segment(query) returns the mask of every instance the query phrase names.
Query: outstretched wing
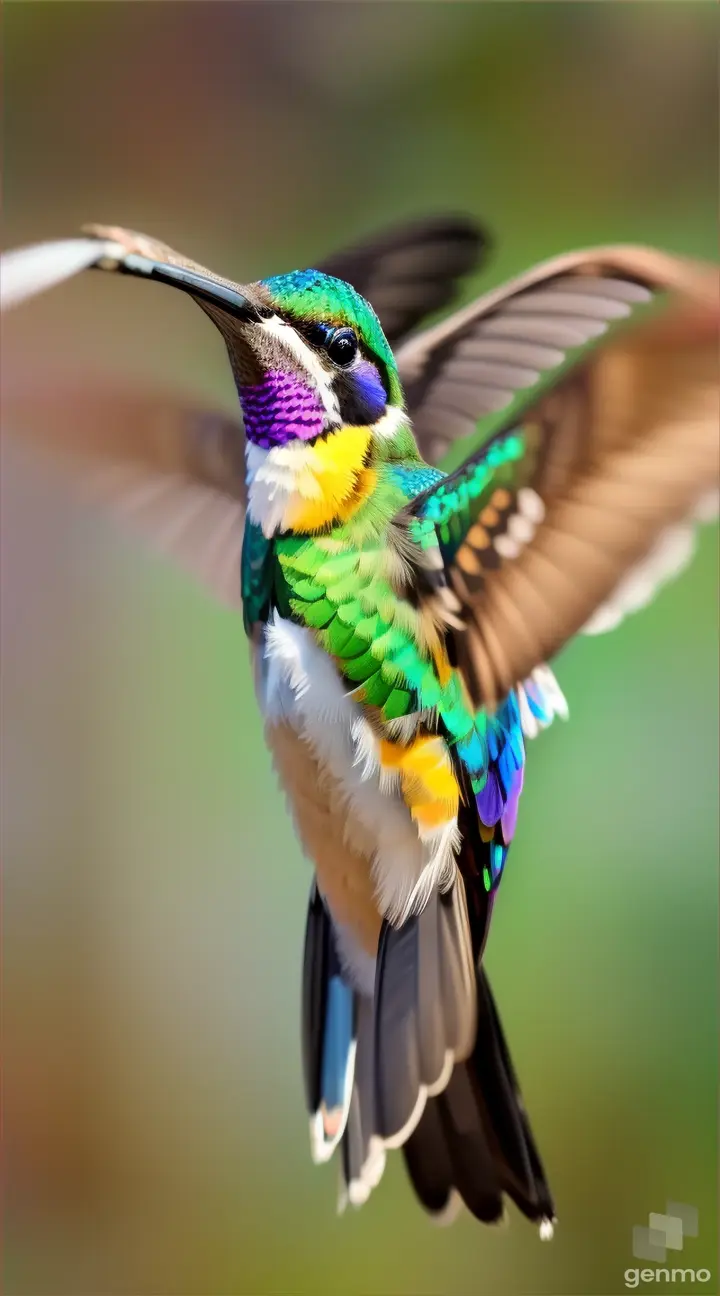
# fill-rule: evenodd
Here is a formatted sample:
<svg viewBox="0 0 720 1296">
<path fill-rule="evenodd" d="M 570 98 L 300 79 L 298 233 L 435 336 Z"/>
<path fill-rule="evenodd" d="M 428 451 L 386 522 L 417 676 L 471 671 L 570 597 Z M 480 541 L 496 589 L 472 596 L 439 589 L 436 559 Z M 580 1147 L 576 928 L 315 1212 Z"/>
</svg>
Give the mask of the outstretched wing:
<svg viewBox="0 0 720 1296">
<path fill-rule="evenodd" d="M 418 442 L 426 462 L 455 467 L 484 442 L 511 406 L 519 411 L 527 409 L 533 394 L 557 379 L 565 367 L 575 364 L 584 345 L 590 354 L 613 326 L 632 317 L 640 307 L 670 289 L 693 302 L 717 303 L 717 281 L 711 268 L 649 248 L 613 247 L 565 254 L 549 260 L 483 296 L 398 348 L 396 359 Z M 681 325 L 690 329 L 693 320 L 687 318 Z"/>
<path fill-rule="evenodd" d="M 323 261 L 318 268 L 346 281 L 371 303 L 379 317 L 386 337 L 392 346 L 399 343 L 428 316 L 452 302 L 457 293 L 459 281 L 477 267 L 488 243 L 487 236 L 471 218 L 461 216 L 444 215 L 397 225 Z"/>
<path fill-rule="evenodd" d="M 177 563 L 225 604 L 240 606 L 240 564 L 245 508 L 243 434 L 236 421 L 219 412 L 197 407 L 169 393 L 137 391 L 129 395 L 124 386 L 102 383 L 42 387 L 30 381 L 2 389 L 2 432 L 28 447 L 38 446 L 69 474 L 85 498 L 103 506 L 159 552 Z"/>
<path fill-rule="evenodd" d="M 475 702 L 491 707 L 583 627 L 601 629 L 648 600 L 654 588 L 688 551 L 683 526 L 717 488 L 719 472 L 718 383 L 719 280 L 715 269 L 647 250 L 608 249 L 557 259 L 421 337 L 404 349 L 406 367 L 414 356 L 419 430 L 427 436 L 476 436 L 484 442 L 453 473 L 414 501 L 411 527 L 428 555 L 415 575 L 454 626 L 457 657 Z"/>
</svg>

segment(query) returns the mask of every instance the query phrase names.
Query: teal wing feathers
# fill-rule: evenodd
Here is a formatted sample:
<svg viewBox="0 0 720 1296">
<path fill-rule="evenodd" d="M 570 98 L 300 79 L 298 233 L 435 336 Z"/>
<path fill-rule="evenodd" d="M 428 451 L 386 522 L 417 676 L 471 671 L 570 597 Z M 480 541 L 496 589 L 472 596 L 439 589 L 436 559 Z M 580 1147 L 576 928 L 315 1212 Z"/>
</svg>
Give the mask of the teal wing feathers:
<svg viewBox="0 0 720 1296">
<path fill-rule="evenodd" d="M 485 446 L 481 454 L 467 461 L 452 474 L 435 483 L 412 503 L 412 513 L 417 520 L 413 526 L 413 535 L 426 548 L 439 547 L 445 568 L 456 565 L 470 576 L 479 575 L 482 567 L 488 570 L 498 565 L 503 548 L 510 550 L 513 542 L 507 531 L 510 519 L 517 510 L 520 492 L 531 485 L 538 447 L 538 436 L 533 430 L 513 429 L 498 436 Z M 531 512 L 534 503 L 528 494 L 524 497 Z M 543 506 L 539 500 L 534 505 L 536 512 Z M 529 529 L 520 527 L 523 534 Z"/>
</svg>

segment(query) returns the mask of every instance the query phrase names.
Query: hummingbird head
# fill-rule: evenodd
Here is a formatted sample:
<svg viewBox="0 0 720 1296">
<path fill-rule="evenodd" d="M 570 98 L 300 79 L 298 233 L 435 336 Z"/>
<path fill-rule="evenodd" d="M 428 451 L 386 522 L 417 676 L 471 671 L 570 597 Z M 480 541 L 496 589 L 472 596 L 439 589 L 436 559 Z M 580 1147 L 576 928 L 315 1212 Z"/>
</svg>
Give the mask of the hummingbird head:
<svg viewBox="0 0 720 1296">
<path fill-rule="evenodd" d="M 414 446 L 395 360 L 379 320 L 369 303 L 351 285 L 318 270 L 296 271 L 242 286 L 213 274 L 146 236 L 95 225 L 88 231 L 116 244 L 122 255 L 97 262 L 100 267 L 149 278 L 172 285 L 191 295 L 216 325 L 225 340 L 243 412 L 246 433 L 250 513 L 268 532 L 289 527 L 318 529 L 347 514 L 372 491 L 377 478 L 372 462 L 413 452 Z"/>
<path fill-rule="evenodd" d="M 391 410 L 403 411 L 403 396 L 394 358 L 373 308 L 348 284 L 322 272 L 307 269 L 273 277 L 242 289 L 250 308 L 246 322 L 222 316 L 223 312 L 209 311 L 225 337 L 243 411 L 246 434 L 250 442 L 266 450 L 296 441 L 307 442 L 345 427 L 374 428 Z"/>
<path fill-rule="evenodd" d="M 411 435 L 394 356 L 373 308 L 352 286 L 316 269 L 275 276 L 245 289 L 260 318 L 247 323 L 236 341 L 229 337 L 219 318 L 215 319 L 225 336 L 238 390 L 248 442 L 247 456 L 250 515 L 267 534 L 286 529 L 317 530 L 349 516 L 374 492 L 379 477 L 373 463 L 408 451 L 407 440 Z"/>
</svg>

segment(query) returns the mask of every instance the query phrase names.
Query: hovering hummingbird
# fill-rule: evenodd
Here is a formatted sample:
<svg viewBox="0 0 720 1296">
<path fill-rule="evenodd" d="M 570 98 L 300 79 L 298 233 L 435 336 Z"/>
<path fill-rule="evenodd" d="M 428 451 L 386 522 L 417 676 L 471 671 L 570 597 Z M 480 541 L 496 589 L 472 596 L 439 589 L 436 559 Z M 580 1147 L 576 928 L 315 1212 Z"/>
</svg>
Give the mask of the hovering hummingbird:
<svg viewBox="0 0 720 1296">
<path fill-rule="evenodd" d="M 430 1215 L 447 1220 L 460 1202 L 485 1223 L 501 1219 L 506 1195 L 549 1238 L 556 1213 L 483 964 L 490 921 L 514 834 L 525 764 L 525 743 L 568 709 L 548 662 L 575 633 L 606 631 L 643 603 L 690 558 L 694 519 L 707 516 L 718 479 L 717 331 L 720 314 L 716 270 L 648 249 L 609 248 L 558 257 L 407 340 L 429 312 L 446 303 L 479 254 L 481 237 L 470 223 L 448 219 L 399 230 L 317 269 L 281 274 L 244 286 L 222 279 L 152 239 L 117 228 L 89 227 L 88 237 L 11 254 L 2 267 L 10 305 L 90 265 L 170 284 L 193 297 L 225 338 L 244 422 L 183 416 L 171 422 L 100 420 L 96 404 L 84 421 L 45 412 L 42 435 L 91 460 L 124 461 L 135 471 L 115 479 L 133 510 L 231 603 L 242 605 L 266 736 L 305 853 L 314 867 L 305 940 L 302 1012 L 303 1059 L 312 1153 L 318 1163 L 340 1151 L 343 1203 L 362 1204 L 381 1178 L 388 1149 L 401 1148 L 415 1192 Z M 27 394 L 10 414 L 11 430 L 38 432 Z M 457 464 L 447 476 L 434 465 L 449 449 Z"/>
</svg>

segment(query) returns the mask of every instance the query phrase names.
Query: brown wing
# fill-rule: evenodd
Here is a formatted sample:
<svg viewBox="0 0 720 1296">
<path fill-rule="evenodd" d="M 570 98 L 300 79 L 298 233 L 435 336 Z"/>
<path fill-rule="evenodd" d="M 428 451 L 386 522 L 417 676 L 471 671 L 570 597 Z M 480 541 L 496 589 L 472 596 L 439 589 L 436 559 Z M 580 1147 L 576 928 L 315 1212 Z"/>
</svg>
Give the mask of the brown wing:
<svg viewBox="0 0 720 1296">
<path fill-rule="evenodd" d="M 473 220 L 467 217 L 447 215 L 401 224 L 322 261 L 318 268 L 349 283 L 371 303 L 379 317 L 388 340 L 392 346 L 400 342 L 429 315 L 446 306 L 455 298 L 460 279 L 476 269 L 488 245 L 487 237 Z"/>
<path fill-rule="evenodd" d="M 244 439 L 241 420 L 195 405 L 172 393 L 132 391 L 122 384 L 78 381 L 74 383 L 38 382 L 36 374 L 2 374 L 2 433 L 49 453 L 68 470 L 85 493 L 108 506 L 165 555 L 177 561 L 225 603 L 240 605 L 240 565 L 245 508 Z M 89 267 L 113 268 L 127 250 L 199 272 L 203 268 L 154 239 L 117 227 L 87 226 L 82 239 L 59 241 L 2 255 L 3 310 L 9 308 Z M 204 273 L 221 283 L 229 283 L 208 271 Z"/>
<path fill-rule="evenodd" d="M 511 408 L 483 425 L 490 441 L 415 505 L 415 512 L 434 520 L 440 543 L 444 578 L 458 599 L 457 653 L 476 702 L 491 706 L 581 629 L 637 579 L 639 567 L 661 566 L 663 545 L 668 567 L 677 560 L 668 530 L 689 517 L 718 485 L 720 453 L 718 378 L 719 291 L 717 269 L 646 250 L 608 249 L 557 260 L 487 300 L 482 316 L 471 308 L 456 318 L 456 330 L 477 348 L 464 358 L 469 370 L 460 378 L 450 323 L 433 330 L 434 346 L 421 338 L 414 343 L 418 383 L 426 384 L 420 426 L 442 429 L 442 409 L 451 409 L 470 431 L 496 391 Z M 606 337 L 618 303 L 641 306 L 640 296 L 662 302 L 662 307 Z M 525 366 L 538 368 L 549 349 L 559 354 L 527 392 L 518 374 Z M 495 369 L 489 375 L 486 364 L 501 366 L 509 374 L 504 388 Z"/>
<path fill-rule="evenodd" d="M 581 347 L 591 344 L 652 299 L 659 290 L 676 289 L 681 295 L 713 303 L 716 285 L 707 267 L 651 249 L 619 247 L 572 253 L 556 257 L 483 296 L 401 347 L 396 357 L 419 445 L 427 462 L 436 463 L 451 451 L 456 463 L 489 435 L 483 420 L 536 389 Z M 473 440 L 461 450 L 456 443 L 466 438 Z"/>
<path fill-rule="evenodd" d="M 51 454 L 60 466 L 68 470 L 85 496 L 103 504 L 149 541 L 158 552 L 177 562 L 226 604 L 240 605 L 240 561 L 245 508 L 243 437 L 241 424 L 223 414 L 196 407 L 171 394 L 134 392 L 106 383 L 42 387 L 17 379 L 2 391 L 2 433 Z"/>
</svg>

